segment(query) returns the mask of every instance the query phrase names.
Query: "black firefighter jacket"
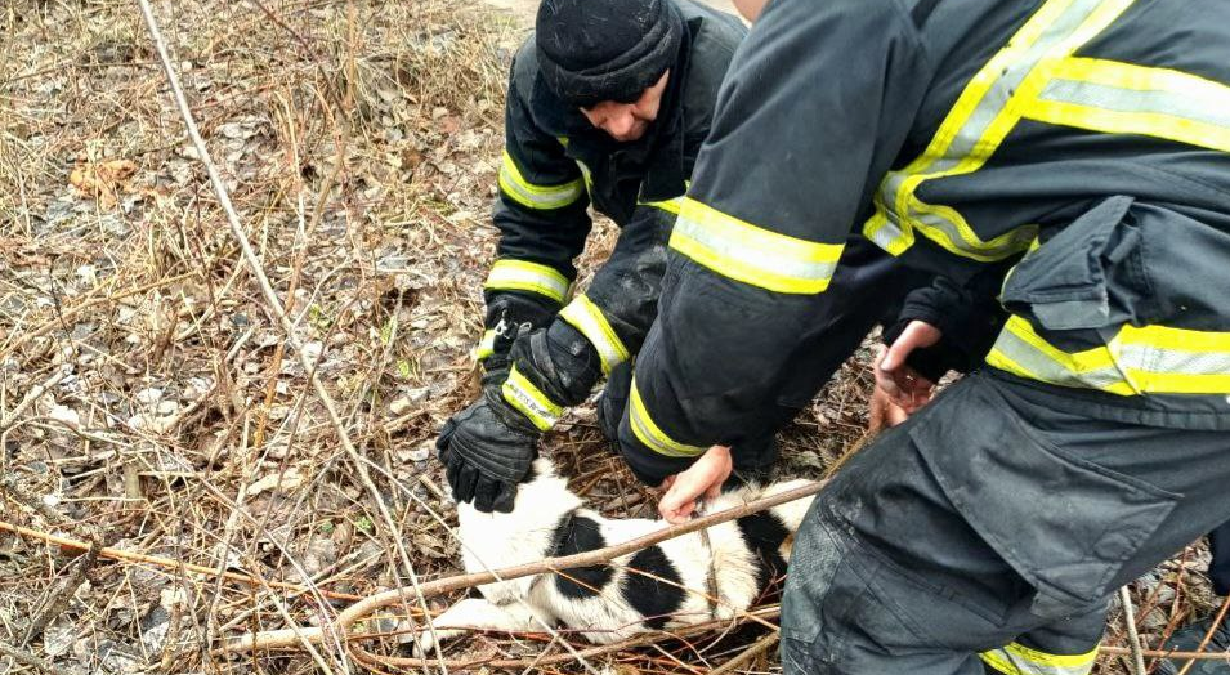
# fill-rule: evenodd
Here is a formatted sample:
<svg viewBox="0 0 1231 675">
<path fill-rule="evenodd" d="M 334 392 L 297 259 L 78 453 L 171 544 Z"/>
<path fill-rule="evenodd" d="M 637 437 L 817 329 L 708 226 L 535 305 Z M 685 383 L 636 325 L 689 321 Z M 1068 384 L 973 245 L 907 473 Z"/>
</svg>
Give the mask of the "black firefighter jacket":
<svg viewBox="0 0 1231 675">
<path fill-rule="evenodd" d="M 533 36 L 517 53 L 511 70 L 506 112 L 506 141 L 493 220 L 500 231 L 497 259 L 484 286 L 487 330 L 479 347 L 480 359 L 510 348 L 514 335 L 550 324 L 558 312 L 565 325 L 583 335 L 593 358 L 575 358 L 569 363 L 542 364 L 532 372 L 512 372 L 503 389 L 506 398 L 540 428 L 547 429 L 572 400 L 558 400 L 560 388 L 543 378 L 567 381 L 565 389 L 588 392 L 598 377 L 557 371 L 581 368 L 577 363 L 598 363 L 605 374 L 639 350 L 656 312 L 668 236 L 702 143 L 709 133 L 716 96 L 730 61 L 747 30 L 738 18 L 686 0 L 672 0 L 685 25 L 680 52 L 670 72 L 658 115 L 641 140 L 619 143 L 553 94 L 539 75 Z M 588 205 L 611 218 L 622 229 L 613 252 L 596 273 L 586 292 L 569 300 L 575 274 L 574 260 L 582 251 L 591 228 Z"/>
<path fill-rule="evenodd" d="M 715 119 L 671 237 L 658 318 L 635 365 L 630 407 L 620 431 L 622 450 L 640 477 L 652 484 L 681 469 L 713 443 L 732 444 L 766 433 L 816 393 L 802 366 L 826 337 L 814 310 L 827 292 L 847 235 L 858 231 L 906 264 L 965 286 L 988 274 L 1005 281 L 995 292 L 1009 316 L 982 368 L 1057 397 L 1057 406 L 1105 419 L 1175 428 L 1225 429 L 1228 425 L 1228 4 L 1223 0 L 774 0 L 738 51 L 722 90 Z"/>
</svg>

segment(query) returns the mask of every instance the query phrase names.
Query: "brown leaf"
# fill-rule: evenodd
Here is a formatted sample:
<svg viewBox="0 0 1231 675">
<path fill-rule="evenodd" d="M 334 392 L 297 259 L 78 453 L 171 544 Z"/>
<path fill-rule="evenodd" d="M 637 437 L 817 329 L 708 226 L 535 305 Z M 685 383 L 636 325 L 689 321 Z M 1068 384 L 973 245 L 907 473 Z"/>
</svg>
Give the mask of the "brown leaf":
<svg viewBox="0 0 1231 675">
<path fill-rule="evenodd" d="M 80 162 L 73 168 L 69 178 L 70 184 L 85 196 L 97 199 L 104 204 L 114 204 L 116 193 L 136 171 L 137 165 L 129 160 L 107 160 L 102 162 Z"/>
</svg>

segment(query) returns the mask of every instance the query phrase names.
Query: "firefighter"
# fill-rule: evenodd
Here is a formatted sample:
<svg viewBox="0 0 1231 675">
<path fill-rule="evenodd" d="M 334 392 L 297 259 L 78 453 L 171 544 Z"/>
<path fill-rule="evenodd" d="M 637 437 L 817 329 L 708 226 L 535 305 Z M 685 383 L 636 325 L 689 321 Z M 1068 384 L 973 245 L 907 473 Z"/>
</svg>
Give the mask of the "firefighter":
<svg viewBox="0 0 1231 675">
<path fill-rule="evenodd" d="M 795 541 L 782 608 L 782 663 L 787 673 L 1082 674 L 1091 671 L 1111 592 L 1228 518 L 1229 339 L 1228 332 L 1228 5 L 1220 0 L 977 0 L 775 0 L 766 6 L 728 72 L 711 131 L 672 233 L 658 316 L 634 367 L 631 400 L 619 430 L 621 453 L 647 483 L 672 482 L 659 511 L 677 521 L 730 470 L 740 440 L 773 428 L 783 403 L 803 390 L 813 349 L 826 340 L 816 310 L 833 290 L 850 232 L 862 233 L 904 265 L 939 275 L 943 282 L 911 295 L 892 331 L 890 350 L 877 369 L 880 386 L 914 415 L 850 459 L 814 504 Z M 925 405 L 937 373 L 952 367 L 970 372 Z M 968 311 L 995 301 L 1006 314 Z"/>
<path fill-rule="evenodd" d="M 627 404 L 631 357 L 638 352 L 655 314 L 667 255 L 665 246 L 696 157 L 709 131 L 720 83 L 746 28 L 737 18 L 685 0 L 547 0 L 540 5 L 535 33 L 518 52 L 511 70 L 506 113 L 506 142 L 493 221 L 500 230 L 498 255 L 485 284 L 486 330 L 477 352 L 484 368 L 482 398 L 447 422 L 437 442 L 454 496 L 483 511 L 511 509 L 515 485 L 527 474 L 539 438 L 567 408 L 582 402 L 605 376 L 610 381 L 599 403 L 599 426 L 612 441 Z M 822 310 L 832 336 L 810 367 L 824 380 L 852 353 L 873 323 L 880 321 L 906 275 L 892 274 L 894 260 L 866 242 L 855 242 L 840 280 L 851 290 Z M 586 291 L 568 300 L 576 274 L 572 261 L 582 250 L 590 228 L 587 205 L 607 215 L 622 228 L 613 253 L 598 270 Z M 762 476 L 776 456 L 770 428 L 757 436 L 738 439 L 742 473 Z"/>
</svg>

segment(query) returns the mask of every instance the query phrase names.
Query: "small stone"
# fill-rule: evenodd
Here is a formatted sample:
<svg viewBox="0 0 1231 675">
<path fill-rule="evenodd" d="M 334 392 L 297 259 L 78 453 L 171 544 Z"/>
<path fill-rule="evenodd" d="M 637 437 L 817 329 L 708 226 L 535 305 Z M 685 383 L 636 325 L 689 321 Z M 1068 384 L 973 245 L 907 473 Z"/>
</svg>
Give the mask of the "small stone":
<svg viewBox="0 0 1231 675">
<path fill-rule="evenodd" d="M 80 415 L 74 410 L 65 406 L 55 404 L 48 415 L 53 419 L 61 422 L 73 428 L 79 428 L 81 423 Z"/>
<path fill-rule="evenodd" d="M 146 405 L 152 405 L 158 403 L 163 398 L 163 389 L 159 388 L 147 388 L 135 393 L 134 398 L 139 402 Z"/>
</svg>

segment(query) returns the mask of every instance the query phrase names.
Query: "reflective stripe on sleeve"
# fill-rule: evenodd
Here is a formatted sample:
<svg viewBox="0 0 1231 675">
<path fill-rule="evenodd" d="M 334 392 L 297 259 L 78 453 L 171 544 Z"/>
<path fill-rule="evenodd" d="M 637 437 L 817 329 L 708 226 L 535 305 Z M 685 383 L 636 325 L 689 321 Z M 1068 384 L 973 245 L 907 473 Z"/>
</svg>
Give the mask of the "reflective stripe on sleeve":
<svg viewBox="0 0 1231 675">
<path fill-rule="evenodd" d="M 566 277 L 558 271 L 548 266 L 523 260 L 501 259 L 494 264 L 484 285 L 485 290 L 517 290 L 537 293 L 562 303 L 569 292 L 569 283 Z"/>
<path fill-rule="evenodd" d="M 581 332 L 595 348 L 599 355 L 603 374 L 610 374 L 611 370 L 629 358 L 629 352 L 597 305 L 583 294 L 571 301 L 560 313 L 560 317 Z"/>
<path fill-rule="evenodd" d="M 497 333 L 493 328 L 485 331 L 480 340 L 476 349 L 476 358 L 481 360 L 486 358 L 494 353 L 494 345 Z"/>
<path fill-rule="evenodd" d="M 504 194 L 518 203 L 531 209 L 542 210 L 558 209 L 573 203 L 582 195 L 582 181 L 578 179 L 557 185 L 538 185 L 531 183 L 525 179 L 511 155 L 506 151 L 503 156 L 501 167 L 498 177 L 499 186 Z"/>
<path fill-rule="evenodd" d="M 1097 653 L 1097 648 L 1082 654 L 1068 655 L 1052 654 L 1033 649 L 1015 642 L 1002 648 L 981 653 L 980 657 L 988 666 L 1005 675 L 1087 675 L 1092 669 Z"/>
<path fill-rule="evenodd" d="M 503 396 L 508 403 L 521 412 L 539 429 L 545 431 L 550 429 L 559 419 L 563 413 L 563 408 L 551 401 L 548 397 L 513 366 L 506 381 L 502 386 L 501 391 Z"/>
<path fill-rule="evenodd" d="M 677 216 L 680 214 L 681 208 L 684 198 L 680 197 L 672 199 L 657 201 L 649 201 L 639 202 L 638 205 L 657 208 Z"/>
<path fill-rule="evenodd" d="M 1026 224 L 987 241 L 980 238 L 957 210 L 949 206 L 926 204 L 915 195 L 919 185 L 927 180 L 976 172 L 985 164 L 1020 120 L 1024 109 L 1048 83 L 1051 67 L 1100 33 L 1128 7 L 1134 0 L 1046 0 L 1000 51 L 993 56 L 968 83 L 925 150 L 904 169 L 888 172 L 873 200 L 879 216 L 898 227 L 903 235 L 893 239 L 881 237 L 899 246 L 908 241 L 904 237 L 912 228 L 951 253 L 981 261 L 998 261 L 1026 249 L 1037 230 Z M 864 230 L 874 227 L 871 220 Z"/>
<path fill-rule="evenodd" d="M 1110 133 L 1136 134 L 1166 139 L 1224 152 L 1231 150 L 1231 90 L 1226 85 L 1179 71 L 1090 58 L 1070 58 L 1059 61 L 1051 71 L 1051 78 L 1036 98 L 1025 107 L 1024 116 L 1034 120 Z"/>
<path fill-rule="evenodd" d="M 989 365 L 1023 377 L 1062 386 L 1095 389 L 1119 395 L 1166 394 L 1230 394 L 1231 388 L 1231 335 L 1226 332 L 1189 330 L 1160 326 L 1137 327 L 1126 325 L 1104 346 L 1073 353 L 1065 352 L 1047 342 L 1024 317 L 1011 316 L 986 359 Z"/>
<path fill-rule="evenodd" d="M 630 427 L 639 441 L 657 453 L 669 457 L 686 458 L 697 457 L 705 452 L 706 448 L 684 444 L 676 441 L 667 436 L 655 422 L 650 417 L 642 400 L 634 373 L 631 389 Z"/>
<path fill-rule="evenodd" d="M 843 244 L 827 244 L 812 242 L 777 233 L 735 218 L 693 199 L 685 197 L 669 242 L 670 247 L 702 265 L 725 277 L 776 292 L 799 294 L 817 294 L 827 288 L 843 248 Z"/>
</svg>

